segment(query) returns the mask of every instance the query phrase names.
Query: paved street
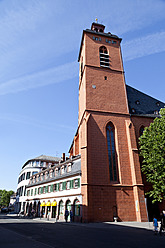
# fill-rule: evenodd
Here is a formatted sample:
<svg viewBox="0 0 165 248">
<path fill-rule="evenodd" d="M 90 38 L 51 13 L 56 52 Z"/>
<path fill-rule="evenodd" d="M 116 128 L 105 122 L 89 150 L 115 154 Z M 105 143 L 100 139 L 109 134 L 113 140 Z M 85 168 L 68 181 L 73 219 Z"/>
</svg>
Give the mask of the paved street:
<svg viewBox="0 0 165 248">
<path fill-rule="evenodd" d="M 99 247 L 103 248 L 110 247 L 120 248 L 122 247 L 133 248 L 137 247 L 141 248 L 146 247 L 154 247 L 165 248 L 165 236 L 155 236 L 152 230 L 147 230 L 149 229 L 131 227 L 106 223 L 84 224 L 58 223 L 44 222 L 39 220 L 25 219 L 21 219 L 17 217 L 10 217 L 0 214 L 0 247 L 5 248 L 9 248 L 18 247 L 22 248 L 31 247 L 46 248 L 50 247 L 59 248 L 71 247 L 75 248 L 79 247 L 88 248 Z"/>
</svg>

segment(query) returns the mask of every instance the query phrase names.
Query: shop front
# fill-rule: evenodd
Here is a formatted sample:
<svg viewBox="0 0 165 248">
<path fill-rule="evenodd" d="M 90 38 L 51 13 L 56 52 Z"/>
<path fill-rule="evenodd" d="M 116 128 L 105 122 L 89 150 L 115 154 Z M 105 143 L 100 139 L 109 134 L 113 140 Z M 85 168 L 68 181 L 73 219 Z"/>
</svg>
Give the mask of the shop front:
<svg viewBox="0 0 165 248">
<path fill-rule="evenodd" d="M 45 216 L 45 209 L 46 205 L 45 201 L 43 201 L 40 206 L 41 208 L 40 207 L 41 211 L 41 215 L 40 215 L 43 219 Z"/>
<path fill-rule="evenodd" d="M 46 204 L 46 213 L 45 217 L 49 220 L 49 219 L 51 215 L 51 203 L 49 200 Z"/>
<path fill-rule="evenodd" d="M 57 204 L 56 200 L 54 200 L 51 205 L 52 207 L 52 211 L 51 218 L 56 218 Z"/>
</svg>

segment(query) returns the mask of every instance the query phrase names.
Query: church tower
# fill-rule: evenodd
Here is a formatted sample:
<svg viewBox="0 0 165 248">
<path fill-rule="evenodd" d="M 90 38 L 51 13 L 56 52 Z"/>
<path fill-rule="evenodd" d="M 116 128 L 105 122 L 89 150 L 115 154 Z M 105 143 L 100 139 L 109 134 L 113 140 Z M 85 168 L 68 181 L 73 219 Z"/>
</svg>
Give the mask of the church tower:
<svg viewBox="0 0 165 248">
<path fill-rule="evenodd" d="M 78 130 L 74 140 L 74 155 L 81 154 L 81 162 L 82 178 L 81 185 L 83 201 L 82 214 L 83 221 L 113 221 L 114 217 L 117 217 L 123 221 L 146 221 L 147 219 L 143 187 L 134 127 L 131 121 L 131 117 L 129 112 L 123 66 L 120 46 L 121 38 L 109 32 L 105 33 L 105 26 L 98 23 L 92 23 L 91 28 L 83 31 L 78 61 L 80 65 L 79 70 L 79 105 Z"/>
</svg>

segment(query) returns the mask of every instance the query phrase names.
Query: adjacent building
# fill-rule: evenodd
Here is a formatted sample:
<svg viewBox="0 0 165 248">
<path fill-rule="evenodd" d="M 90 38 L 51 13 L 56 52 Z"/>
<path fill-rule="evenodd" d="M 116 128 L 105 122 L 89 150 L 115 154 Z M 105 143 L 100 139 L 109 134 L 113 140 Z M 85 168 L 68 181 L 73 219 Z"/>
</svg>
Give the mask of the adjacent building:
<svg viewBox="0 0 165 248">
<path fill-rule="evenodd" d="M 36 216 L 51 218 L 55 218 L 60 220 L 64 220 L 65 209 L 68 209 L 69 211 L 72 210 L 74 217 L 74 221 L 81 221 L 82 214 L 82 210 L 81 208 L 82 204 L 81 183 L 81 159 L 79 154 L 78 156 L 62 161 L 59 163 L 36 174 L 31 177 L 29 183 L 26 188 L 26 197 L 25 214 L 27 215 L 33 211 Z"/>
<path fill-rule="evenodd" d="M 16 196 L 15 211 L 18 213 L 25 210 L 26 191 L 26 188 L 29 183 L 29 181 L 30 177 L 45 169 L 55 165 L 56 164 L 58 164 L 61 159 L 62 158 L 48 156 L 44 155 L 41 155 L 41 156 L 31 159 L 25 162 L 19 175 L 18 180 L 17 191 Z"/>
</svg>

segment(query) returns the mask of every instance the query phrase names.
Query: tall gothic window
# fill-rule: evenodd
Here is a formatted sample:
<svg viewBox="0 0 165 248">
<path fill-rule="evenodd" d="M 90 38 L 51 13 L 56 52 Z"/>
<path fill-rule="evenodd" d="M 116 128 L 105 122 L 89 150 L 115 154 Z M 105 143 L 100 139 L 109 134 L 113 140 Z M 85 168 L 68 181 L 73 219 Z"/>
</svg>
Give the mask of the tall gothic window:
<svg viewBox="0 0 165 248">
<path fill-rule="evenodd" d="M 105 46 L 101 46 L 99 50 L 100 58 L 100 66 L 104 67 L 108 67 L 109 69 L 109 55 L 106 47 Z"/>
<path fill-rule="evenodd" d="M 115 145 L 115 129 L 112 123 L 108 123 L 107 128 L 106 126 L 107 143 L 108 153 L 109 169 L 110 177 L 110 181 L 118 181 L 118 177 L 117 164 L 117 159 Z"/>
<path fill-rule="evenodd" d="M 141 136 L 142 135 L 144 130 L 144 126 L 141 126 L 139 130 L 139 136 Z"/>
</svg>

